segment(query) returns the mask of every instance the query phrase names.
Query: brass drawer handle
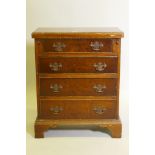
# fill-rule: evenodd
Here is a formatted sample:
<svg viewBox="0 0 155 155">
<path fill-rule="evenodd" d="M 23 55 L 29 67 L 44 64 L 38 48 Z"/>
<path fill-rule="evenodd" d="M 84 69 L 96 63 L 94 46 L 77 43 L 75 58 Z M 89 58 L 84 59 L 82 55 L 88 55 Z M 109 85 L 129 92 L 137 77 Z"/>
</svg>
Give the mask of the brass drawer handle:
<svg viewBox="0 0 155 155">
<path fill-rule="evenodd" d="M 95 63 L 93 66 L 95 67 L 96 71 L 104 71 L 107 66 L 107 64 L 106 63 L 98 62 L 100 63 Z"/>
<path fill-rule="evenodd" d="M 104 112 L 108 109 L 106 108 L 99 107 L 95 107 L 94 106 L 93 111 L 96 111 L 94 112 L 100 115 L 104 113 L 106 113 Z"/>
<path fill-rule="evenodd" d="M 102 42 L 96 41 L 92 42 L 91 42 L 90 46 L 91 46 L 93 50 L 97 51 L 102 50 L 100 49 L 104 46 Z"/>
<path fill-rule="evenodd" d="M 53 107 L 49 110 L 54 114 L 59 114 L 62 110 L 63 112 L 63 108 L 61 107 L 56 106 L 54 107 Z"/>
<path fill-rule="evenodd" d="M 103 89 L 106 89 L 106 86 L 104 85 L 98 84 L 93 87 L 97 93 L 101 93 L 105 90 Z"/>
<path fill-rule="evenodd" d="M 64 43 L 60 42 L 55 42 L 57 43 L 53 43 L 53 48 L 54 46 L 55 51 L 60 52 L 64 51 L 63 50 L 66 46 Z"/>
<path fill-rule="evenodd" d="M 60 92 L 60 89 L 64 88 L 60 85 L 56 84 L 53 84 L 49 87 L 51 88 L 53 92 L 58 93 L 56 92 Z"/>
<path fill-rule="evenodd" d="M 61 63 L 53 62 L 55 63 L 50 63 L 49 66 L 50 67 L 52 71 L 59 71 L 59 68 L 62 68 L 62 64 Z"/>
</svg>

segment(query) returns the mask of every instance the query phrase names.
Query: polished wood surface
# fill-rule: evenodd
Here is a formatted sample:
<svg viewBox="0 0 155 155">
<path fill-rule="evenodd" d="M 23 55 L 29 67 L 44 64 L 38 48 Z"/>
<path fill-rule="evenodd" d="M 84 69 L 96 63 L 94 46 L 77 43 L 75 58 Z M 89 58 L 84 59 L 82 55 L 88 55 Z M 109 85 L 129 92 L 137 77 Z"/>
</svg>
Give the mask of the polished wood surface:
<svg viewBox="0 0 155 155">
<path fill-rule="evenodd" d="M 57 74 L 59 73 L 48 74 L 40 73 L 38 77 L 38 79 L 43 78 L 58 78 L 56 79 L 63 78 L 61 79 L 68 78 L 74 78 L 72 79 L 77 78 L 82 78 L 87 79 L 87 78 L 91 79 L 96 78 L 100 79 L 101 78 L 117 78 L 120 76 L 116 73 L 105 73 L 103 74 L 99 73 L 101 74 L 93 73 L 77 73 L 79 74 L 75 73 L 65 73 Z"/>
<path fill-rule="evenodd" d="M 58 118 L 65 119 L 73 119 L 71 118 L 80 119 L 88 119 L 97 118 L 101 119 L 110 118 L 115 118 L 115 109 L 116 101 L 114 100 L 73 100 L 41 100 L 40 103 L 40 110 L 38 118 L 51 119 L 60 119 Z M 55 112 L 54 110 L 55 107 Z"/>
<path fill-rule="evenodd" d="M 113 39 L 65 39 L 59 38 L 61 39 L 39 39 L 38 42 L 40 45 L 42 53 L 43 52 L 96 52 L 96 49 L 98 53 L 99 52 L 113 52 Z M 95 44 L 99 46 L 99 48 L 97 49 L 93 48 L 93 44 L 95 47 Z"/>
<path fill-rule="evenodd" d="M 90 79 L 76 79 L 68 78 L 70 79 L 65 79 L 57 78 L 53 79 L 49 78 L 43 79 L 45 78 L 41 78 L 40 81 L 40 96 L 115 96 L 116 94 L 116 84 L 117 80 L 115 79 L 94 79 L 96 78 Z M 50 87 L 55 85 L 59 85 L 57 86 L 62 88 L 58 88 L 58 92 L 54 92 L 54 90 Z M 100 90 L 94 88 L 95 86 L 97 87 L 98 85 L 105 88 L 98 88 L 101 89 L 101 92 L 99 92 Z"/>
<path fill-rule="evenodd" d="M 41 58 L 39 59 L 40 63 L 39 70 L 40 73 L 117 73 L 117 57 L 97 57 L 99 58 L 93 57 L 59 57 L 61 58 L 55 57 L 51 57 L 53 58 Z"/>
<path fill-rule="evenodd" d="M 75 38 L 81 36 L 79 37 L 86 38 L 120 38 L 124 36 L 124 33 L 117 28 L 115 27 L 100 27 L 96 28 L 84 27 L 86 28 L 80 27 L 72 28 L 39 28 L 35 31 L 32 33 L 32 37 L 35 38 L 67 38 Z"/>
<path fill-rule="evenodd" d="M 121 37 L 125 36 L 119 29 L 115 28 L 40 28 L 32 33 L 32 37 L 35 38 L 35 51 L 36 73 L 37 110 L 38 114 L 35 124 L 35 137 L 40 138 L 44 137 L 43 132 L 50 128 L 54 128 L 58 126 L 65 125 L 67 128 L 67 125 L 92 125 L 101 128 L 107 128 L 111 133 L 111 137 L 121 137 L 121 123 L 119 119 L 119 91 L 120 69 L 120 59 Z"/>
<path fill-rule="evenodd" d="M 38 138 L 43 138 L 44 136 L 44 132 L 50 129 L 59 128 L 62 126 L 65 126 L 66 128 L 71 126 L 75 128 L 78 126 L 82 128 L 84 127 L 85 128 L 92 129 L 97 128 L 104 131 L 105 133 L 105 131 L 109 134 L 114 138 L 119 138 L 121 137 L 122 129 L 122 125 L 120 120 L 119 118 L 117 119 L 75 119 L 77 120 L 73 119 L 37 119 L 35 123 L 35 137 Z"/>
</svg>

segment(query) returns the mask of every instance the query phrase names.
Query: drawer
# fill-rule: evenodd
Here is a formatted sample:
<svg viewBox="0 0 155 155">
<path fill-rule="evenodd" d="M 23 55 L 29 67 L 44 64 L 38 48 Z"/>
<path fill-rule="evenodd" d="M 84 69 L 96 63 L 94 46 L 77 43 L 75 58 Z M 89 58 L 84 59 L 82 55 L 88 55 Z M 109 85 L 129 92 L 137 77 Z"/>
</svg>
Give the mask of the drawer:
<svg viewBox="0 0 155 155">
<path fill-rule="evenodd" d="M 83 119 L 81 118 L 92 119 L 99 118 L 104 119 L 109 118 L 114 118 L 115 116 L 116 105 L 116 101 L 114 100 L 76 100 L 76 99 L 71 101 L 69 100 L 42 100 L 40 101 L 40 105 L 39 118 L 56 119 L 56 118 L 69 119 Z"/>
<path fill-rule="evenodd" d="M 93 78 L 95 79 L 89 78 L 91 79 L 69 78 L 41 78 L 40 81 L 40 95 L 43 96 L 115 96 L 116 94 L 116 89 L 117 79 L 115 78 L 101 79 Z"/>
<path fill-rule="evenodd" d="M 39 41 L 41 46 L 42 52 L 113 52 L 113 39 L 40 39 L 40 41 Z"/>
<path fill-rule="evenodd" d="M 40 65 L 39 66 L 39 72 L 42 73 L 116 73 L 117 71 L 117 57 L 55 57 L 51 58 L 40 58 L 39 61 Z"/>
</svg>

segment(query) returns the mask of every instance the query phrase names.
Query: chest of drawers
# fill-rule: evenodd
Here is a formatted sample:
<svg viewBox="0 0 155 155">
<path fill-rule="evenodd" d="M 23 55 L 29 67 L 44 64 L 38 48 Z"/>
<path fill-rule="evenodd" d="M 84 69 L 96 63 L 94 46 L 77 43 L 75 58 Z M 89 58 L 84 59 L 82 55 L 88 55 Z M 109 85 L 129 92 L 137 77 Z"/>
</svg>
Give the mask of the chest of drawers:
<svg viewBox="0 0 155 155">
<path fill-rule="evenodd" d="M 35 122 L 35 137 L 40 138 L 44 137 L 44 132 L 51 128 L 71 127 L 81 127 L 90 128 L 107 129 L 112 137 L 121 138 L 121 122 L 119 118 L 119 92 L 120 70 L 120 53 L 121 39 L 123 36 L 123 32 L 116 28 L 39 28 L 31 34 L 35 41 L 35 51 L 36 73 L 37 110 L 37 118 Z"/>
</svg>

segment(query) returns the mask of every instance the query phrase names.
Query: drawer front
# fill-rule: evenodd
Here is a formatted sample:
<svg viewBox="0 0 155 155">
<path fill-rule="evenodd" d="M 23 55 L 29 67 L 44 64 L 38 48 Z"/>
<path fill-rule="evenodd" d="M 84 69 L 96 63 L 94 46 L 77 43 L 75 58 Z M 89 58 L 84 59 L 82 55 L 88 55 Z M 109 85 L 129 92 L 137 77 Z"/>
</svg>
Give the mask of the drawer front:
<svg viewBox="0 0 155 155">
<path fill-rule="evenodd" d="M 58 100 L 41 100 L 40 102 L 40 106 L 39 117 L 41 118 L 54 119 L 58 118 L 67 119 L 76 119 L 88 118 L 92 119 L 99 118 L 104 119 L 109 118 L 114 118 L 115 116 L 116 105 L 116 101 L 114 100 L 96 100 L 98 101 L 94 100 L 62 100 L 64 101 Z"/>
<path fill-rule="evenodd" d="M 85 79 L 73 78 L 75 79 L 69 78 L 62 78 L 64 79 L 58 78 L 41 78 L 40 81 L 40 95 L 43 96 L 115 96 L 116 94 L 116 87 L 117 79 L 113 78 L 105 79 Z"/>
<path fill-rule="evenodd" d="M 39 62 L 40 62 L 39 72 L 42 73 L 116 73 L 117 71 L 117 57 L 79 57 L 68 57 L 60 58 L 62 57 L 56 58 L 58 57 L 54 57 L 52 58 L 40 58 Z"/>
<path fill-rule="evenodd" d="M 113 52 L 113 39 L 65 39 L 61 38 L 63 39 L 41 39 L 39 42 L 41 43 L 42 51 L 45 52 Z"/>
</svg>

